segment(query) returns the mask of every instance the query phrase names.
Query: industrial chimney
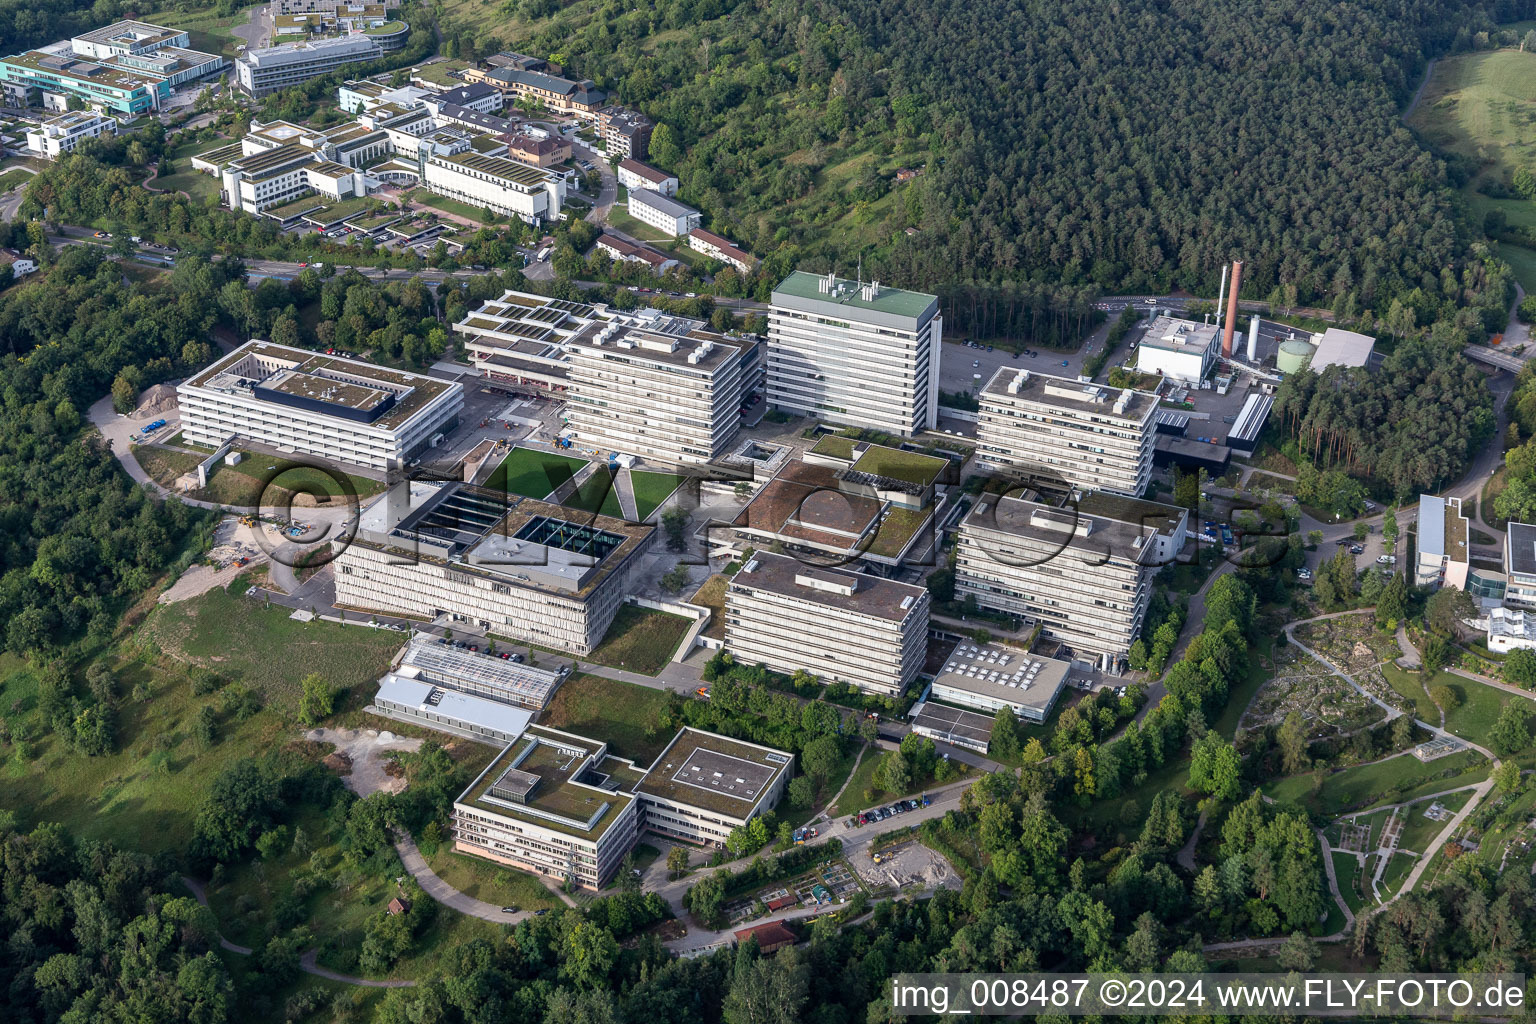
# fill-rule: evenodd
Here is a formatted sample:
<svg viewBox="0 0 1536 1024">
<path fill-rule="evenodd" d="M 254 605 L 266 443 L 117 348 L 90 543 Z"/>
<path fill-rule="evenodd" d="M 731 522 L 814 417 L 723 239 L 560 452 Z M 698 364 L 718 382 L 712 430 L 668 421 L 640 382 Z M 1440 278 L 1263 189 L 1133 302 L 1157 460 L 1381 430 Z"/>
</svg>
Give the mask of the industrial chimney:
<svg viewBox="0 0 1536 1024">
<path fill-rule="evenodd" d="M 1238 299 L 1242 267 L 1242 263 L 1239 259 L 1232 262 L 1231 282 L 1221 345 L 1222 356 L 1229 359 L 1232 355 L 1232 348 L 1233 336 L 1238 308 Z"/>
<path fill-rule="evenodd" d="M 1250 320 L 1250 326 L 1247 350 L 1247 359 L 1252 364 L 1257 364 L 1257 346 L 1260 318 L 1256 315 Z"/>
</svg>

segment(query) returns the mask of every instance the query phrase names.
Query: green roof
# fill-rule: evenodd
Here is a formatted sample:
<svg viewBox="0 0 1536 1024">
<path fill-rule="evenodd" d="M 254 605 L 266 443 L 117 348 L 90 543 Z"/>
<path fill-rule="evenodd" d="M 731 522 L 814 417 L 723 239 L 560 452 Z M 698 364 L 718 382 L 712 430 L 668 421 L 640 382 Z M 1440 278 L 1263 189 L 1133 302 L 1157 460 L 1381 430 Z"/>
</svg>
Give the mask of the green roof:
<svg viewBox="0 0 1536 1024">
<path fill-rule="evenodd" d="M 856 282 L 837 279 L 848 287 L 839 298 L 820 291 L 824 276 L 802 271 L 794 271 L 774 289 L 774 302 L 781 295 L 806 300 L 810 300 L 913 319 L 922 316 L 937 300 L 936 295 L 883 286 L 873 300 L 866 301 L 862 296 L 861 290 Z"/>
<path fill-rule="evenodd" d="M 823 455 L 835 458 L 851 460 L 855 443 L 852 438 L 833 434 L 828 434 L 823 436 L 811 450 L 814 454 Z"/>
<path fill-rule="evenodd" d="M 946 467 L 948 461 L 944 458 L 871 444 L 852 466 L 853 471 L 924 486 L 933 482 Z"/>
</svg>

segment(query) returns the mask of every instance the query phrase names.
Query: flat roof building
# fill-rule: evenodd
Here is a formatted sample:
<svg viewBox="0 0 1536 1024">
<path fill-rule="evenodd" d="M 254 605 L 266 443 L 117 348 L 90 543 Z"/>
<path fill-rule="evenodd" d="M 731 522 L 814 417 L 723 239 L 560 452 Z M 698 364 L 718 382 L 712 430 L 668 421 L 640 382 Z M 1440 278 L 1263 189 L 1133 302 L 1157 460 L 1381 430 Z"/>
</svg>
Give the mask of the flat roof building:
<svg viewBox="0 0 1536 1024">
<path fill-rule="evenodd" d="M 932 699 L 990 713 L 1009 707 L 1024 722 L 1043 723 L 1068 680 L 1070 669 L 1069 662 L 1030 654 L 998 644 L 979 645 L 962 641 L 948 657 L 944 666 L 934 677 L 929 695 Z"/>
<path fill-rule="evenodd" d="M 363 512 L 351 542 L 337 541 L 336 604 L 432 619 L 445 616 L 494 635 L 584 655 L 598 645 L 631 590 L 632 575 L 654 539 L 655 528 L 464 484 L 415 482 L 398 483 Z"/>
<path fill-rule="evenodd" d="M 699 329 L 669 332 L 613 321 L 596 331 L 582 333 L 572 340 L 567 413 L 571 427 L 580 443 L 601 450 L 613 450 L 676 465 L 706 463 L 726 454 L 739 431 L 744 346 L 728 342 L 723 336 Z"/>
<path fill-rule="evenodd" d="M 1463 590 L 1468 589 L 1469 547 L 1468 517 L 1461 513 L 1461 498 L 1447 498 L 1426 494 L 1420 496 L 1417 519 L 1417 556 L 1415 585 L 1437 587 L 1451 585 Z"/>
<path fill-rule="evenodd" d="M 565 176 L 510 159 L 471 151 L 465 151 L 449 155 L 431 155 L 425 160 L 423 184 L 435 193 L 534 224 L 558 219 L 566 194 Z"/>
<path fill-rule="evenodd" d="M 368 35 L 356 34 L 330 38 L 324 38 L 251 49 L 240 56 L 235 63 L 237 87 L 247 95 L 259 98 L 349 65 L 376 60 L 384 51 L 377 41 Z"/>
<path fill-rule="evenodd" d="M 828 682 L 835 680 L 858 687 L 861 691 L 899 696 L 921 671 L 926 653 L 930 600 L 927 588 L 840 569 L 817 568 L 785 556 L 761 552 L 754 554 L 729 582 L 725 600 L 725 648 L 744 664 L 764 664 L 774 671 L 790 674 L 803 669 Z"/>
<path fill-rule="evenodd" d="M 792 756 L 783 751 L 685 726 L 637 783 L 634 790 L 642 802 L 643 828 L 669 838 L 723 847 L 731 832 L 772 809 L 781 798 L 791 774 Z"/>
<path fill-rule="evenodd" d="M 47 120 L 28 130 L 26 134 L 28 152 L 52 161 L 66 153 L 73 152 L 81 141 L 106 135 L 115 135 L 119 125 L 115 118 L 90 111 L 73 111 Z"/>
<path fill-rule="evenodd" d="M 506 704 L 458 691 L 425 679 L 405 676 L 391 671 L 382 678 L 372 704 L 373 711 L 386 717 L 498 746 L 513 742 L 522 734 L 533 718 L 530 712 Z"/>
<path fill-rule="evenodd" d="M 979 393 L 977 445 L 978 461 L 1010 472 L 1046 491 L 1103 490 L 1135 496 L 1145 493 L 1153 469 L 1155 421 L 1159 401 L 1155 394 L 1001 367 Z"/>
<path fill-rule="evenodd" d="M 1136 369 L 1145 373 L 1154 373 L 1185 382 L 1194 382 L 1204 379 L 1214 365 L 1220 346 L 1220 328 L 1216 325 L 1159 315 L 1148 324 L 1139 343 Z"/>
<path fill-rule="evenodd" d="M 1536 614 L 1525 610 L 1494 607 L 1488 611 L 1487 628 L 1487 647 L 1492 651 L 1503 655 L 1518 649 L 1536 649 Z"/>
<path fill-rule="evenodd" d="M 675 840 L 723 847 L 732 830 L 771 810 L 782 796 L 793 764 L 791 754 L 689 727 L 681 730 L 648 770 L 612 754 L 604 743 L 542 726 L 530 726 L 454 801 L 454 849 L 596 890 L 606 884 L 644 829 Z"/>
<path fill-rule="evenodd" d="M 124 20 L 74 36 L 70 41 L 70 48 L 73 53 L 93 59 L 104 60 L 117 56 L 151 53 L 165 46 L 190 47 L 190 36 L 185 30 L 168 28 L 140 21 Z"/>
<path fill-rule="evenodd" d="M 1508 578 L 1504 603 L 1512 607 L 1536 609 L 1536 525 L 1511 522 L 1507 527 L 1504 549 L 1504 568 Z"/>
<path fill-rule="evenodd" d="M 595 889 L 605 886 L 637 839 L 641 815 L 639 801 L 604 764 L 616 761 L 627 772 L 634 773 L 632 764 L 608 756 L 607 744 L 543 727 L 531 727 L 498 755 L 454 803 L 453 837 L 455 850 Z"/>
<path fill-rule="evenodd" d="M 399 676 L 431 682 L 464 693 L 536 712 L 545 708 L 566 676 L 568 668 L 546 669 L 490 654 L 467 650 L 431 634 L 423 633 L 416 635 L 402 652 L 399 664 L 394 671 Z"/>
<path fill-rule="evenodd" d="M 1099 656 L 1106 665 L 1124 655 L 1139 632 L 1150 600 L 1153 576 L 1182 550 L 1187 535 L 1187 510 L 1140 499 L 1097 492 L 1084 495 L 1077 504 L 1050 505 L 1028 495 L 981 498 L 960 524 L 956 568 L 956 596 L 962 600 L 972 597 L 983 607 L 1038 623 L 1044 634 L 1078 652 Z"/>
<path fill-rule="evenodd" d="M 838 424 L 866 427 L 911 436 L 937 424 L 942 325 L 937 296 L 795 271 L 773 290 L 769 315 L 767 395 L 770 404 L 785 412 Z"/>
<path fill-rule="evenodd" d="M 76 97 L 89 107 L 114 114 L 133 117 L 160 109 L 171 97 L 172 85 L 168 78 L 107 61 L 100 61 L 68 53 L 30 51 L 0 59 L 0 86 L 11 104 L 19 106 L 39 105 L 64 113 L 68 97 Z M 40 94 L 42 103 L 33 103 L 33 97 Z"/>
<path fill-rule="evenodd" d="M 1310 368 L 1313 372 L 1321 373 L 1330 366 L 1353 368 L 1368 366 L 1374 347 L 1375 339 L 1366 335 L 1334 327 L 1330 327 L 1314 337 L 1315 350 L 1310 361 Z"/>
<path fill-rule="evenodd" d="M 185 440 L 217 449 L 232 438 L 251 440 L 287 451 L 381 471 L 403 468 L 456 424 L 463 405 L 463 385 L 366 363 L 253 340 L 183 382 L 177 389 Z"/>
</svg>

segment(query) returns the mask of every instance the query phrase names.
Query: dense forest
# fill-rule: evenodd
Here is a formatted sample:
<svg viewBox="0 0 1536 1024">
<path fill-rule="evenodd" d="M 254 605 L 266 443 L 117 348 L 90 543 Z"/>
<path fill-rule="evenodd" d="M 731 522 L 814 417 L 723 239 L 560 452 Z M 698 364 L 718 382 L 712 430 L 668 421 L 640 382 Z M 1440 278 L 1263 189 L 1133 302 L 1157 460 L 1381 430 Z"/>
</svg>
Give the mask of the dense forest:
<svg viewBox="0 0 1536 1024">
<path fill-rule="evenodd" d="M 1471 454 L 1490 438 L 1496 425 L 1486 378 L 1460 352 L 1424 339 L 1401 344 L 1375 373 L 1361 368 L 1329 367 L 1320 374 L 1308 370 L 1288 376 L 1278 389 L 1274 408 L 1275 422 L 1290 440 L 1299 459 L 1321 467 L 1338 467 L 1353 475 L 1375 482 L 1385 496 L 1403 498 L 1418 492 L 1432 492 L 1464 471 Z"/>
<path fill-rule="evenodd" d="M 1139 294 L 1181 287 L 1215 292 L 1221 263 L 1242 257 L 1245 296 L 1384 316 L 1394 298 L 1470 268 L 1470 233 L 1459 226 L 1444 165 L 1417 145 L 1397 117 L 1429 55 L 1471 43 L 1474 32 L 1517 14 L 1514 3 L 1479 5 L 1447 0 L 1329 0 L 1152 2 L 888 2 L 677 3 L 574 4 L 517 47 L 559 58 L 660 120 L 651 158 L 680 175 L 683 199 L 702 207 L 712 226 L 765 256 L 764 282 L 799 264 L 851 270 L 856 258 L 883 280 L 944 292 L 947 318 L 957 331 L 1052 337 L 1052 316 L 1083 300 L 1077 289 Z M 461 54 L 493 48 L 486 25 L 449 25 Z M 539 0 L 511 0 L 507 7 L 529 18 L 551 13 Z"/>
</svg>

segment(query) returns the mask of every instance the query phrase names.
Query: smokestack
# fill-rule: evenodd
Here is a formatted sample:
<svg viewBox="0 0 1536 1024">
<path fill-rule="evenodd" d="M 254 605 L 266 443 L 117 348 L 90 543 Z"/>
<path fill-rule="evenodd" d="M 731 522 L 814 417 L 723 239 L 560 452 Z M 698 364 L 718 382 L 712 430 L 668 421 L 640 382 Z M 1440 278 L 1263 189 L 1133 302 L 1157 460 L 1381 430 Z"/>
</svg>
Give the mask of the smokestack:
<svg viewBox="0 0 1536 1024">
<path fill-rule="evenodd" d="M 1227 301 L 1227 307 L 1226 316 L 1222 338 L 1222 354 L 1224 358 L 1230 358 L 1232 354 L 1232 347 L 1233 335 L 1238 308 L 1238 298 L 1242 267 L 1242 263 L 1239 259 L 1232 262 L 1231 286 Z"/>
<path fill-rule="evenodd" d="M 1258 316 L 1254 316 L 1250 321 L 1250 325 L 1247 352 L 1247 359 L 1252 364 L 1257 364 L 1257 355 L 1256 357 L 1259 325 L 1260 320 Z"/>
<path fill-rule="evenodd" d="M 1223 265 L 1222 271 L 1221 282 L 1215 311 L 1216 321 L 1219 327 L 1222 321 L 1227 281 L 1228 265 Z"/>
</svg>

